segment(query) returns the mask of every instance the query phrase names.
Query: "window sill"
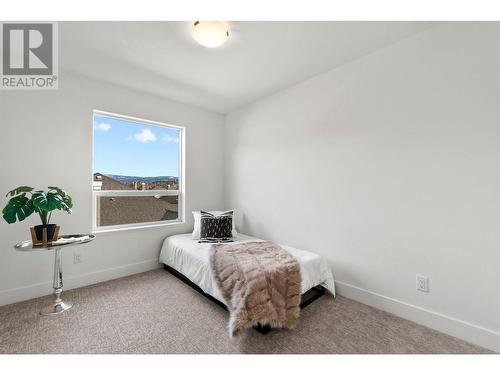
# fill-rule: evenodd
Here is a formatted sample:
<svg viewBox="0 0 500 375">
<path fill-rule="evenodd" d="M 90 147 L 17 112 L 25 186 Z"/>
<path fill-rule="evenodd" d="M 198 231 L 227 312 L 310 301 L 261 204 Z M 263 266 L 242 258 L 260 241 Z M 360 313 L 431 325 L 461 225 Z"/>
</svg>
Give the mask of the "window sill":
<svg viewBox="0 0 500 375">
<path fill-rule="evenodd" d="M 165 223 L 145 224 L 129 226 L 114 226 L 98 228 L 94 228 L 92 232 L 93 234 L 97 234 L 114 232 L 134 230 L 141 229 L 145 229 L 161 227 L 177 226 L 180 225 L 185 224 L 185 221 L 174 221 Z"/>
</svg>

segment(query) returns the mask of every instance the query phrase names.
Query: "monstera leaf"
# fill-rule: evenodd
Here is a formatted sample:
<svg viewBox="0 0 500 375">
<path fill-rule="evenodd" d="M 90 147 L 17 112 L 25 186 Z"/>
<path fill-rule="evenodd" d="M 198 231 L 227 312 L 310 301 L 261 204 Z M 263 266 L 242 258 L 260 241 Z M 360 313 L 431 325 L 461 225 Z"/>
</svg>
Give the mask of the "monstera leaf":
<svg viewBox="0 0 500 375">
<path fill-rule="evenodd" d="M 25 186 L 21 186 L 17 188 L 10 191 L 5 195 L 8 196 L 10 195 L 11 197 L 17 195 L 21 193 L 25 193 L 30 192 L 34 189 L 31 187 Z"/>
<path fill-rule="evenodd" d="M 63 197 L 65 197 L 67 195 L 66 192 L 58 187 L 53 186 L 49 186 L 48 189 L 50 190 L 54 190 L 60 195 Z"/>
<path fill-rule="evenodd" d="M 71 214 L 72 212 L 71 207 L 72 209 L 73 205 L 72 199 L 69 195 L 65 195 L 63 199 L 62 208 L 63 210 Z"/>
<path fill-rule="evenodd" d="M 6 195 L 12 197 L 2 211 L 3 217 L 9 224 L 13 223 L 17 220 L 22 221 L 34 212 L 38 213 L 43 225 L 48 224 L 51 217 L 49 213 L 54 210 L 63 210 L 70 214 L 72 213 L 71 208 L 73 205 L 72 198 L 63 190 L 54 186 L 49 187 L 48 191 L 39 190 L 33 191 L 33 188 L 26 186 L 21 186 L 11 191 Z M 31 194 L 31 199 L 26 195 Z"/>
<path fill-rule="evenodd" d="M 57 193 L 40 191 L 36 191 L 32 196 L 33 206 L 39 211 L 43 211 L 48 212 L 52 211 L 56 209 L 62 209 L 63 198 Z"/>
<path fill-rule="evenodd" d="M 72 198 L 63 190 L 58 187 L 52 186 L 47 187 L 51 190 L 53 190 L 62 197 L 63 201 L 62 205 L 61 203 L 61 208 L 66 211 L 72 211 L 69 209 L 73 207 L 73 205 Z"/>
<path fill-rule="evenodd" d="M 23 221 L 27 217 L 32 214 L 35 209 L 33 205 L 33 201 L 27 197 L 24 192 L 19 195 L 12 197 L 2 212 L 3 218 L 10 224 L 14 223 L 16 220 Z"/>
</svg>

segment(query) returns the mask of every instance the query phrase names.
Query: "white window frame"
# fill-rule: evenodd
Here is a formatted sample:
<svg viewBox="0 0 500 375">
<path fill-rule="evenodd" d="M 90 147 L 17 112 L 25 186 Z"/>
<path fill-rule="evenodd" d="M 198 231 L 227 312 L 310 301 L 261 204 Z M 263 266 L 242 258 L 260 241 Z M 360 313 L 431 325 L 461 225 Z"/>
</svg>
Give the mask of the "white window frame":
<svg viewBox="0 0 500 375">
<path fill-rule="evenodd" d="M 185 133 L 185 127 L 124 115 L 98 110 L 93 110 L 92 117 L 92 166 L 94 165 L 94 117 L 98 115 L 140 124 L 144 124 L 164 128 L 174 129 L 179 131 L 179 190 L 94 190 L 93 179 L 94 168 L 92 167 L 91 190 L 92 188 L 92 229 L 93 233 L 99 233 L 132 229 L 145 228 L 183 224 L 185 221 Z M 174 220 L 148 222 L 125 224 L 106 226 L 97 226 L 97 199 L 101 196 L 157 196 L 155 195 L 166 196 L 178 196 L 178 218 Z"/>
</svg>

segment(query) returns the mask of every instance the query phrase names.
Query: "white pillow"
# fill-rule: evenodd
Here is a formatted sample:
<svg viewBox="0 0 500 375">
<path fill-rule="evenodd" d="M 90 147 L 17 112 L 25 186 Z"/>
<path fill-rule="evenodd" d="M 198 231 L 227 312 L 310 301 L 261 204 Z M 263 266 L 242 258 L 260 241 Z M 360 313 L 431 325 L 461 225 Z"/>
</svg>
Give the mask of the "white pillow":
<svg viewBox="0 0 500 375">
<path fill-rule="evenodd" d="M 194 220 L 194 229 L 192 233 L 192 239 L 194 239 L 199 240 L 201 235 L 201 215 L 200 211 L 192 211 L 193 216 Z M 235 224 L 236 220 L 236 211 L 237 210 L 233 209 L 232 210 L 218 211 L 205 211 L 217 216 L 225 212 L 229 211 L 233 211 L 232 228 L 232 237 L 235 238 L 237 237 L 237 232 Z"/>
</svg>

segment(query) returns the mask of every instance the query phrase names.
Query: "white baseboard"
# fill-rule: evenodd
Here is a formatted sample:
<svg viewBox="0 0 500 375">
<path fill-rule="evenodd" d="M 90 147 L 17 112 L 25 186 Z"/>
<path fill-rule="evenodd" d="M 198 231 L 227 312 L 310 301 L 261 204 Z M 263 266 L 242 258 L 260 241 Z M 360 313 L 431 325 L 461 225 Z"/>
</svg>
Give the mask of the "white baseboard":
<svg viewBox="0 0 500 375">
<path fill-rule="evenodd" d="M 336 287 L 338 294 L 396 315 L 450 335 L 494 351 L 500 354 L 500 332 L 496 331 L 470 323 L 436 312 L 392 298 L 340 281 L 335 281 Z"/>
<path fill-rule="evenodd" d="M 88 273 L 64 277 L 64 290 L 72 289 L 97 283 L 122 277 L 155 269 L 161 267 L 157 258 L 139 262 L 106 269 Z M 21 287 L 2 291 L 0 291 L 0 306 L 47 295 L 52 292 L 52 280 Z"/>
</svg>

